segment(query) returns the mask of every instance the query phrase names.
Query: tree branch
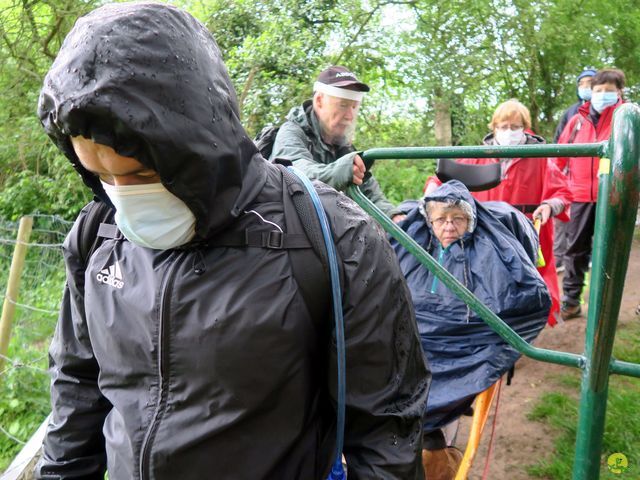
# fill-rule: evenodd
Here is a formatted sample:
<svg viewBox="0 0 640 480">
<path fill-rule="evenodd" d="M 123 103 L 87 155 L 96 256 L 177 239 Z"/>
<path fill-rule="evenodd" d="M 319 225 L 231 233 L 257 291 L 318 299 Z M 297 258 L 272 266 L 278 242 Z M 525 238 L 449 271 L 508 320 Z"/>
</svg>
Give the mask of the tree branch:
<svg viewBox="0 0 640 480">
<path fill-rule="evenodd" d="M 250 70 L 246 81 L 243 88 L 242 92 L 238 101 L 238 106 L 240 111 L 242 111 L 242 107 L 251 87 L 254 80 L 255 76 L 258 71 L 258 66 L 253 65 Z"/>
<path fill-rule="evenodd" d="M 60 16 L 58 16 L 55 23 L 54 27 L 52 29 L 42 42 L 42 50 L 45 55 L 51 59 L 55 59 L 55 54 L 50 52 L 49 47 L 50 43 L 53 39 L 59 32 L 61 28 L 64 19 Z"/>
<path fill-rule="evenodd" d="M 376 12 L 381 8 L 388 5 L 415 5 L 415 0 L 411 0 L 403 1 L 399 0 L 397 1 L 389 0 L 391 1 L 382 2 L 378 3 L 368 14 L 364 21 L 360 26 L 355 34 L 351 38 L 343 49 L 338 57 L 332 62 L 334 65 L 338 65 L 344 56 L 347 50 L 349 50 L 363 31 L 366 26 L 371 20 Z"/>
</svg>

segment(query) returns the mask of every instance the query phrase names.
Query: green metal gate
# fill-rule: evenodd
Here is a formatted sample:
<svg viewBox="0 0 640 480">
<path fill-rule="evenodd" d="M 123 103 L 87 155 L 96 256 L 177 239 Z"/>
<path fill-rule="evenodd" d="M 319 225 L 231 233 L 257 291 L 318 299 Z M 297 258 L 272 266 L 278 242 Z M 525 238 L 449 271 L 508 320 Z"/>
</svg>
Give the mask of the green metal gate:
<svg viewBox="0 0 640 480">
<path fill-rule="evenodd" d="M 591 282 L 584 355 L 537 348 L 527 343 L 442 267 L 412 239 L 369 201 L 356 186 L 351 186 L 347 193 L 390 234 L 478 314 L 507 342 L 523 354 L 533 359 L 582 369 L 582 382 L 573 476 L 573 480 L 597 480 L 599 476 L 601 451 L 610 373 L 640 378 L 640 365 L 612 359 L 612 351 L 624 283 L 632 240 L 640 190 L 639 164 L 640 160 L 640 107 L 634 104 L 625 104 L 614 113 L 612 132 L 609 142 L 594 144 L 510 146 L 382 148 L 369 150 L 363 153 L 363 160 L 402 159 L 553 157 L 597 156 L 602 158 L 594 237 Z"/>
</svg>

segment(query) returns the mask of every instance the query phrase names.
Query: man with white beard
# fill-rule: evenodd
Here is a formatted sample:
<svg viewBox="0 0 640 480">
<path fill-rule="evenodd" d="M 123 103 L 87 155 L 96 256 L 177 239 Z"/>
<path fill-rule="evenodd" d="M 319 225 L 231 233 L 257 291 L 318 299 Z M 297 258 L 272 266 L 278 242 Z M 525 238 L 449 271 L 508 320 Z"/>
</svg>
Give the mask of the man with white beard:
<svg viewBox="0 0 640 480">
<path fill-rule="evenodd" d="M 341 66 L 331 66 L 320 73 L 314 85 L 313 98 L 292 109 L 287 116 L 287 121 L 279 128 L 270 157 L 271 160 L 290 161 L 310 178 L 319 180 L 339 190 L 344 190 L 352 183 L 360 186 L 364 194 L 379 208 L 390 217 L 397 221 L 405 217 L 386 198 L 376 180 L 366 170 L 365 164 L 352 144 L 358 113 L 364 94 L 370 90 L 369 86 L 359 81 L 354 73 Z"/>
</svg>

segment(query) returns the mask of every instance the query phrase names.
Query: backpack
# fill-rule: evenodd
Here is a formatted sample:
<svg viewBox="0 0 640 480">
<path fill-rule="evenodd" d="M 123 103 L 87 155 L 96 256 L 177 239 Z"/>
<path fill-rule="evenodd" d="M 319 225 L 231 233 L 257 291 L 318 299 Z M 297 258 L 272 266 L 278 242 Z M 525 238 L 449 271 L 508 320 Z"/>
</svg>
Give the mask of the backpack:
<svg viewBox="0 0 640 480">
<path fill-rule="evenodd" d="M 261 154 L 265 159 L 269 159 L 271 155 L 277 134 L 279 130 L 279 126 L 270 125 L 262 128 L 260 132 L 258 133 L 254 139 L 255 144 Z"/>
</svg>

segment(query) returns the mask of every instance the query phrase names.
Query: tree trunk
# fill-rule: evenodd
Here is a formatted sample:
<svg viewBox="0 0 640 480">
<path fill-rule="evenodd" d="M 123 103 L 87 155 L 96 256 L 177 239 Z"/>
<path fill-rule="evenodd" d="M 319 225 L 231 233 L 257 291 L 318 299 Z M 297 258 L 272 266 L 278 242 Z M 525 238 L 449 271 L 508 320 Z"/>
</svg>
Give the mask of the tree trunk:
<svg viewBox="0 0 640 480">
<path fill-rule="evenodd" d="M 439 146 L 450 146 L 452 142 L 451 106 L 449 101 L 439 98 L 437 98 L 434 103 L 435 113 L 435 123 L 434 127 L 436 144 Z"/>
</svg>

